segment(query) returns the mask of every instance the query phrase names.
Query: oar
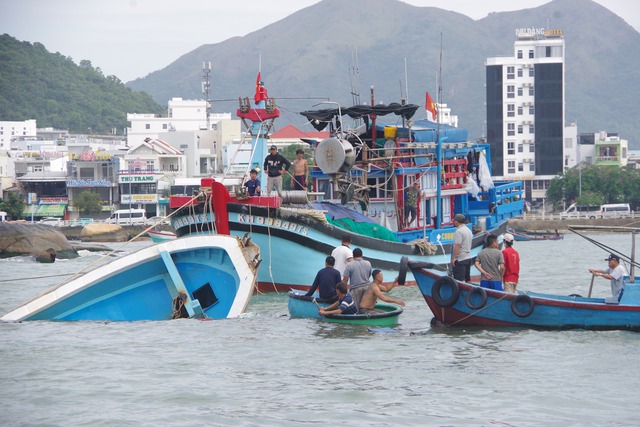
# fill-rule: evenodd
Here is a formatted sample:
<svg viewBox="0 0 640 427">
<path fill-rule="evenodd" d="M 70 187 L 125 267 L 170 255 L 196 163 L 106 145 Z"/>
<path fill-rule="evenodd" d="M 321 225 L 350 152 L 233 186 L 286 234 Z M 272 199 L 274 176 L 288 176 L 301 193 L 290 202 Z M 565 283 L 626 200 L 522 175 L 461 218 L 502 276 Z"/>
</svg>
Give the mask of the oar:
<svg viewBox="0 0 640 427">
<path fill-rule="evenodd" d="M 592 289 L 594 284 L 595 274 L 596 273 L 592 273 L 592 277 L 590 286 L 588 296 L 590 298 L 592 294 Z"/>
<path fill-rule="evenodd" d="M 313 303 L 314 302 L 318 309 L 319 312 L 321 308 L 317 302 L 315 296 L 313 299 Z M 324 319 L 324 316 L 323 315 L 319 313 L 322 318 Z"/>
</svg>

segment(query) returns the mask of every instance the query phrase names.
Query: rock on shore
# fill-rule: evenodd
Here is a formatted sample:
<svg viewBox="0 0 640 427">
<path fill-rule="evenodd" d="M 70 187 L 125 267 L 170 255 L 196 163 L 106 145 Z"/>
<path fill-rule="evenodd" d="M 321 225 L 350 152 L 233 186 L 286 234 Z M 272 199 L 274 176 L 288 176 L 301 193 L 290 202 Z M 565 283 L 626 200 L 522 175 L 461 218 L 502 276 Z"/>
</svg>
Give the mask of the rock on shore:
<svg viewBox="0 0 640 427">
<path fill-rule="evenodd" d="M 82 241 L 103 242 L 126 242 L 128 239 L 128 233 L 119 225 L 95 222 L 87 225 L 80 231 L 80 238 Z"/>
<path fill-rule="evenodd" d="M 54 251 L 55 257 L 63 259 L 75 258 L 79 255 L 62 233 L 50 225 L 15 222 L 2 222 L 0 225 L 0 257 L 4 258 L 8 257 L 24 255 L 34 255 L 36 259 L 50 257 L 51 251 Z"/>
</svg>

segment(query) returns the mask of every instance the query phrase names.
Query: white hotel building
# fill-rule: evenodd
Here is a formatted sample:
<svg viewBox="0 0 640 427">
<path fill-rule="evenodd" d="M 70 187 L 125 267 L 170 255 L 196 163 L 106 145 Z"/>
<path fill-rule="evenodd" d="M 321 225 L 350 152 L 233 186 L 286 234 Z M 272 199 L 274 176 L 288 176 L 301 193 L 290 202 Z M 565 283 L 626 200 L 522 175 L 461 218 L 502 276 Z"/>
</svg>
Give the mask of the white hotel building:
<svg viewBox="0 0 640 427">
<path fill-rule="evenodd" d="M 498 179 L 523 181 L 526 199 L 531 201 L 543 199 L 551 179 L 575 164 L 575 159 L 576 145 L 575 132 L 566 142 L 564 137 L 565 109 L 565 47 L 562 30 L 529 29 L 517 29 L 513 56 L 487 58 L 486 63 L 486 118 L 487 140 L 491 147 L 493 175 Z M 567 164 L 570 159 L 573 164 Z"/>
</svg>

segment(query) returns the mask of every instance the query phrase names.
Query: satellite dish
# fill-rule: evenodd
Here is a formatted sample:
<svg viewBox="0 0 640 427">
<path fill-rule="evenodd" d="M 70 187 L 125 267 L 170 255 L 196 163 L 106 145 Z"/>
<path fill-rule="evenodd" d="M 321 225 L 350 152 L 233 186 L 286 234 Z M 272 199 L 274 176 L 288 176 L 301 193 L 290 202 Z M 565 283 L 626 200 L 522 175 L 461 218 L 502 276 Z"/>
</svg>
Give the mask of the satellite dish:
<svg viewBox="0 0 640 427">
<path fill-rule="evenodd" d="M 345 205 L 346 204 L 352 199 L 354 195 L 355 187 L 353 183 L 349 183 L 342 193 L 340 198 L 341 200 L 341 204 Z"/>
<path fill-rule="evenodd" d="M 396 146 L 395 142 L 392 140 L 387 140 L 384 145 L 385 151 L 385 157 L 390 157 L 394 156 L 395 152 Z"/>
</svg>

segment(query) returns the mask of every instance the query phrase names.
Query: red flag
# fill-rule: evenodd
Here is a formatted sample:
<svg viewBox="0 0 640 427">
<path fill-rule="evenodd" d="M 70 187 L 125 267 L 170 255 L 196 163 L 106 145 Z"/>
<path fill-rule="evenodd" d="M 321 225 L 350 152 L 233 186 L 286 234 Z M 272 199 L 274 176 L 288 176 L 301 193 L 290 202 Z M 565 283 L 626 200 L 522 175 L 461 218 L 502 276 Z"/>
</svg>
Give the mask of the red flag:
<svg viewBox="0 0 640 427">
<path fill-rule="evenodd" d="M 255 104 L 257 104 L 261 101 L 268 99 L 267 91 L 263 84 L 261 80 L 261 74 L 259 71 L 257 75 L 256 85 L 256 89 L 254 97 Z"/>
<path fill-rule="evenodd" d="M 426 106 L 425 104 L 426 111 L 431 112 L 433 119 L 434 123 L 437 119 L 437 112 L 435 104 L 427 90 L 426 95 Z"/>
</svg>

